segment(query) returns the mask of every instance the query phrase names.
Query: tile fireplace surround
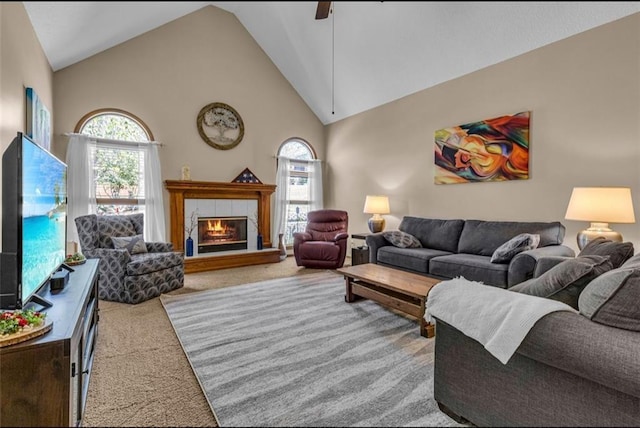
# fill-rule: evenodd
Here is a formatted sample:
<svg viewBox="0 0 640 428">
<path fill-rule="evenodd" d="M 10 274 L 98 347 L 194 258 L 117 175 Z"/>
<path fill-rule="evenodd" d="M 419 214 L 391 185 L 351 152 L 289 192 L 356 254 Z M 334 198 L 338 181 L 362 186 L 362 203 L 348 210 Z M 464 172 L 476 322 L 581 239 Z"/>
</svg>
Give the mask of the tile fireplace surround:
<svg viewBox="0 0 640 428">
<path fill-rule="evenodd" d="M 165 185 L 170 195 L 171 241 L 176 251 L 185 251 L 185 241 L 186 237 L 184 225 L 190 222 L 191 213 L 197 209 L 199 217 L 223 217 L 228 216 L 251 217 L 257 216 L 257 222 L 263 236 L 263 250 L 257 250 L 257 230 L 251 221 L 247 221 L 247 249 L 202 253 L 198 253 L 197 231 L 191 235 L 194 240 L 194 256 L 185 258 L 185 273 L 205 271 L 226 268 L 278 262 L 280 261 L 278 248 L 271 248 L 270 223 L 271 195 L 275 190 L 275 185 L 244 183 L 229 183 L 180 180 L 166 180 Z"/>
</svg>

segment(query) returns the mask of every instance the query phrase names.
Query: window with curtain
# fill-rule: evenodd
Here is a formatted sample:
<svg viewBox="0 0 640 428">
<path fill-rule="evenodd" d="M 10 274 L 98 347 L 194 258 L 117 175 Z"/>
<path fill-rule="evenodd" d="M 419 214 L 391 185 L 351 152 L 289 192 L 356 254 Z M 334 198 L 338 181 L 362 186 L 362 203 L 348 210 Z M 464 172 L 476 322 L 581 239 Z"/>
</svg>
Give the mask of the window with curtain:
<svg viewBox="0 0 640 428">
<path fill-rule="evenodd" d="M 290 247 L 293 243 L 293 233 L 305 231 L 308 211 L 322 208 L 322 170 L 320 161 L 316 159 L 315 150 L 304 140 L 295 138 L 285 141 L 280 147 L 277 154 L 278 170 L 276 180 L 276 200 L 273 237 L 283 233 L 285 244 Z"/>
<path fill-rule="evenodd" d="M 70 135 L 66 159 L 69 168 L 68 179 L 68 204 L 69 216 L 74 219 L 79 216 L 94 213 L 101 215 L 144 213 L 144 236 L 147 241 L 165 242 L 165 225 L 163 199 L 163 187 L 158 147 L 149 128 L 137 117 L 125 111 L 113 109 L 90 112 L 78 122 L 74 133 Z M 74 222 L 68 222 L 68 239 L 78 242 Z"/>
<path fill-rule="evenodd" d="M 145 173 L 144 151 L 137 147 L 98 142 L 91 148 L 90 156 L 92 161 L 94 173 L 95 195 L 97 204 L 96 211 L 97 215 L 112 214 L 127 214 L 145 211 L 145 186 L 144 181 Z M 113 140 L 139 142 L 148 142 L 154 140 L 146 125 L 132 114 L 118 110 L 102 110 L 91 113 L 81 120 L 77 132 L 89 136 Z"/>
</svg>

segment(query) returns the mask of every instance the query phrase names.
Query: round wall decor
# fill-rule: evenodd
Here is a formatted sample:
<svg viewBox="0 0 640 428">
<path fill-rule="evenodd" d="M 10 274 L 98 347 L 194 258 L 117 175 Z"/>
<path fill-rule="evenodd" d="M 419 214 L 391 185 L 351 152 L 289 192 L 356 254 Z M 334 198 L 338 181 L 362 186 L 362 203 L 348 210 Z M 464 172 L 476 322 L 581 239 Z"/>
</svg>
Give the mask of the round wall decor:
<svg viewBox="0 0 640 428">
<path fill-rule="evenodd" d="M 216 102 L 207 105 L 201 109 L 197 117 L 197 123 L 198 131 L 202 139 L 208 144 L 216 149 L 225 150 L 231 149 L 240 143 L 244 134 L 244 125 L 242 119 L 236 110 L 232 107 L 224 103 Z"/>
</svg>

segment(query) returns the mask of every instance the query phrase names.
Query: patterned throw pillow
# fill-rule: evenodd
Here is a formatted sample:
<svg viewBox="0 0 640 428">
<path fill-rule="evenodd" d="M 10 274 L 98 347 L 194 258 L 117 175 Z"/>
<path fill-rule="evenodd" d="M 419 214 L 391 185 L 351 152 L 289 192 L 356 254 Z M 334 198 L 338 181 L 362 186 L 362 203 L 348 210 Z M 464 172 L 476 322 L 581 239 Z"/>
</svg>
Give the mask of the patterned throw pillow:
<svg viewBox="0 0 640 428">
<path fill-rule="evenodd" d="M 493 263 L 509 263 L 513 257 L 521 252 L 537 248 L 540 241 L 540 234 L 532 234 L 524 233 L 516 236 L 503 244 L 494 251 L 490 261 Z"/>
<path fill-rule="evenodd" d="M 383 237 L 388 241 L 394 246 L 401 248 L 421 248 L 422 245 L 418 239 L 412 235 L 401 231 L 390 231 L 388 232 L 383 232 Z"/>
<path fill-rule="evenodd" d="M 136 236 L 122 237 L 111 237 L 112 242 L 115 249 L 127 249 L 130 254 L 146 253 L 147 251 L 146 245 L 143 238 L 143 235 L 134 235 Z"/>
</svg>

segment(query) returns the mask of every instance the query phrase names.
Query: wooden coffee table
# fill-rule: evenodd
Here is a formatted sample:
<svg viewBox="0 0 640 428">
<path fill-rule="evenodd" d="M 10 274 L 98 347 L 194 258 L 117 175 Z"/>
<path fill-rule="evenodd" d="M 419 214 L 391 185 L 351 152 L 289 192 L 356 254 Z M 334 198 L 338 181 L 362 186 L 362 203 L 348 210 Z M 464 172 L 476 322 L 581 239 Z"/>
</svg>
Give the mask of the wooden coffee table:
<svg viewBox="0 0 640 428">
<path fill-rule="evenodd" d="M 435 333 L 434 325 L 425 321 L 425 306 L 428 294 L 432 287 L 442 281 L 436 279 L 392 268 L 370 263 L 336 269 L 345 276 L 346 285 L 345 302 L 352 303 L 360 297 L 369 299 L 417 318 L 420 328 L 420 335 L 429 338 L 434 337 Z"/>
</svg>

